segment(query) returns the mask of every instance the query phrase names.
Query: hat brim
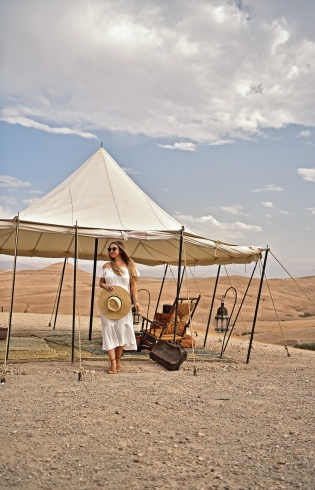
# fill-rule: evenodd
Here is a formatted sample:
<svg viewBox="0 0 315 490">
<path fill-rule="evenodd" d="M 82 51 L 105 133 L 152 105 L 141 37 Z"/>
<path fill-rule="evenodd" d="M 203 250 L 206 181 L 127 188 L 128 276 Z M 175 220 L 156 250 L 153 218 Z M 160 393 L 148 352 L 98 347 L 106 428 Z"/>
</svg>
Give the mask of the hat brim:
<svg viewBox="0 0 315 490">
<path fill-rule="evenodd" d="M 122 318 L 128 314 L 131 308 L 131 298 L 129 293 L 123 288 L 119 286 L 114 286 L 113 291 L 103 289 L 99 296 L 98 303 L 99 309 L 104 316 L 108 318 L 113 320 L 117 320 Z M 108 308 L 108 299 L 112 296 L 117 296 L 121 301 L 122 305 L 119 311 L 113 311 Z"/>
</svg>

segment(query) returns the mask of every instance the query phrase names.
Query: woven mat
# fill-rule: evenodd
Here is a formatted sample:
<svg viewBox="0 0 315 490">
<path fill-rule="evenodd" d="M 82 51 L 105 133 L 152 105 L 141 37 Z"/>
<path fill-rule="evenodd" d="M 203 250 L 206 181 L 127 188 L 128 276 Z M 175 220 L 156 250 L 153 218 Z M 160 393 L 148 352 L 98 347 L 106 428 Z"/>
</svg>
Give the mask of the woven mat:
<svg viewBox="0 0 315 490">
<path fill-rule="evenodd" d="M 52 332 L 48 334 L 42 331 L 33 334 L 29 336 L 19 334 L 11 336 L 10 343 L 9 357 L 8 361 L 19 361 L 52 360 L 71 361 L 72 339 L 70 332 Z M 88 334 L 84 332 L 81 336 L 81 359 L 101 360 L 107 357 L 107 353 L 102 349 L 102 337 L 101 332 L 95 332 L 92 341 L 88 340 Z M 188 361 L 193 359 L 193 355 L 198 360 L 214 362 L 235 362 L 233 359 L 224 357 L 220 360 L 219 353 L 198 348 L 200 349 L 194 349 L 194 355 L 191 349 L 186 349 L 188 353 Z M 124 356 L 125 360 L 137 360 L 146 361 L 150 360 L 149 351 L 145 350 L 141 352 L 134 351 L 124 352 Z M 80 356 L 78 333 L 75 337 L 74 359 L 78 360 Z M 0 343 L 0 362 L 4 360 L 6 343 L 4 339 Z"/>
</svg>

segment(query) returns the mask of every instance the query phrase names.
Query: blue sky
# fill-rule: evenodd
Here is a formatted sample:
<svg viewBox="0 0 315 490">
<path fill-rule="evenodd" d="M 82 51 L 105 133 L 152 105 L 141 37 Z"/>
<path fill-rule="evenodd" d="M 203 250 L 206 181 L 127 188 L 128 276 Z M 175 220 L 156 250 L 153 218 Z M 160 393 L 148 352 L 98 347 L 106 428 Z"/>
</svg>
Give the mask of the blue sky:
<svg viewBox="0 0 315 490">
<path fill-rule="evenodd" d="M 299 275 L 315 269 L 314 251 L 315 243 L 315 158 L 315 66 L 314 11 L 311 1 L 280 0 L 275 4 L 254 0 L 246 2 L 218 1 L 100 1 L 2 1 L 0 6 L 1 53 L 0 138 L 0 218 L 12 217 L 60 183 L 98 149 L 102 140 L 105 148 L 147 194 L 170 214 L 199 234 L 231 243 L 268 246 L 294 274 Z"/>
</svg>

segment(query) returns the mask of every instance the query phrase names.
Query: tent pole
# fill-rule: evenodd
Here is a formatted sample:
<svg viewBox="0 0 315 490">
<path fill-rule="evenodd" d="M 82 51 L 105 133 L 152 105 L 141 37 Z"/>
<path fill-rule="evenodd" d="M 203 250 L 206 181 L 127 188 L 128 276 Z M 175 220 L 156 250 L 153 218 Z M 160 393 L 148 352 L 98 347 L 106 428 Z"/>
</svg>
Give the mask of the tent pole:
<svg viewBox="0 0 315 490">
<path fill-rule="evenodd" d="M 212 298 L 210 310 L 208 319 L 206 331 L 203 348 L 205 348 L 206 345 L 209 328 L 212 314 L 214 304 L 215 296 L 217 288 L 221 265 L 219 265 L 218 268 L 216 279 L 215 283 L 214 290 Z"/>
<path fill-rule="evenodd" d="M 260 300 L 263 282 L 264 279 L 266 266 L 267 258 L 269 250 L 268 245 L 265 252 L 265 254 L 264 261 L 261 276 L 258 294 L 257 298 L 255 311 L 252 328 L 249 345 L 246 363 L 247 364 L 249 363 L 254 333 L 257 317 Z"/>
<path fill-rule="evenodd" d="M 63 283 L 64 276 L 65 272 L 66 263 L 67 259 L 65 257 L 64 262 L 62 272 L 59 285 L 58 296 L 56 308 L 54 322 L 53 326 L 53 330 L 55 330 L 58 313 L 61 294 Z"/>
<path fill-rule="evenodd" d="M 75 230 L 74 251 L 74 274 L 73 295 L 73 309 L 72 330 L 72 342 L 71 359 L 72 364 L 74 361 L 74 352 L 75 330 L 75 326 L 76 304 L 76 285 L 77 263 L 77 248 L 78 243 L 77 224 L 76 222 Z"/>
<path fill-rule="evenodd" d="M 248 284 L 237 313 L 234 321 L 225 344 L 226 345 L 222 344 L 222 348 L 220 356 L 221 359 L 225 351 L 233 331 L 239 315 L 244 302 L 251 283 L 253 277 L 258 263 L 258 261 L 257 260 L 254 267 Z"/>
<path fill-rule="evenodd" d="M 161 296 L 164 285 L 165 280 L 167 271 L 168 269 L 168 264 L 166 264 L 162 281 L 158 298 L 154 315 L 153 319 L 155 319 L 156 315 L 158 309 Z"/>
<path fill-rule="evenodd" d="M 9 360 L 8 359 L 9 353 L 10 338 L 12 321 L 13 310 L 14 294 L 15 289 L 16 267 L 17 259 L 18 247 L 19 225 L 19 215 L 14 219 L 16 219 L 16 223 L 15 244 L 15 251 L 14 255 L 13 272 L 12 281 L 11 296 L 11 300 L 9 318 L 7 337 L 6 351 L 5 356 L 5 361 Z"/>
<path fill-rule="evenodd" d="M 182 227 L 180 237 L 179 255 L 178 270 L 177 286 L 176 303 L 175 312 L 174 333 L 174 344 L 176 344 L 177 325 L 178 317 L 178 307 L 180 290 L 181 282 L 181 266 L 182 258 L 183 238 L 183 233 L 184 227 Z"/>
<path fill-rule="evenodd" d="M 92 338 L 93 315 L 94 309 L 95 286 L 96 274 L 97 263 L 98 245 L 98 238 L 96 238 L 95 241 L 94 257 L 93 270 L 92 288 L 91 297 L 90 317 L 89 334 L 89 340 L 93 339 Z"/>
</svg>

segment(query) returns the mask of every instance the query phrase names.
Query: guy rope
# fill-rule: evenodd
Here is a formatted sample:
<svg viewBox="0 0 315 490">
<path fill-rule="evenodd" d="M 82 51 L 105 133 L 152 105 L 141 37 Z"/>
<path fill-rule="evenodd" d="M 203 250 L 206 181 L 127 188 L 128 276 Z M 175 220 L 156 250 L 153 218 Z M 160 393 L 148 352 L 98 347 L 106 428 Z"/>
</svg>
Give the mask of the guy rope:
<svg viewBox="0 0 315 490">
<path fill-rule="evenodd" d="M 78 308 L 78 315 L 79 323 L 78 321 L 79 326 L 78 331 L 78 337 L 79 357 L 79 366 L 78 377 L 78 381 L 83 381 L 85 378 L 85 371 L 82 365 L 82 358 L 81 339 L 81 324 L 80 305 Z M 77 236 L 78 243 L 78 247 L 76 248 L 77 254 L 76 259 L 78 265 L 78 249 L 80 245 L 79 242 L 79 237 Z M 78 299 L 80 299 L 79 294 L 78 295 Z"/>
<path fill-rule="evenodd" d="M 192 350 L 193 366 L 194 364 L 193 371 L 194 375 L 196 375 L 199 368 L 197 365 L 196 360 L 194 348 L 193 333 L 193 324 L 191 316 L 191 311 L 189 297 L 188 277 L 187 273 L 186 260 L 185 244 L 185 240 L 183 240 L 183 251 L 185 267 L 185 278 L 186 282 L 187 298 L 188 302 L 189 320 L 189 326 L 191 335 L 192 343 Z"/>
<path fill-rule="evenodd" d="M 15 243 L 14 263 L 13 266 L 13 271 L 11 291 L 11 301 L 8 326 L 6 340 L 6 345 L 4 362 L 3 369 L 2 373 L 0 377 L 0 384 L 4 384 L 6 380 L 7 366 L 7 361 L 9 353 L 9 348 L 11 328 L 12 323 L 13 307 L 14 294 L 15 284 L 16 271 L 17 253 L 18 248 L 19 226 L 19 215 L 15 218 L 16 222 Z"/>
<path fill-rule="evenodd" d="M 275 313 L 278 323 L 283 340 L 284 344 L 284 347 L 287 353 L 287 357 L 291 357 L 291 353 L 290 355 L 288 348 L 286 341 L 279 318 L 273 298 L 269 284 L 267 278 L 266 274 L 265 273 L 265 278 L 266 282 L 269 292 L 272 302 Z"/>
</svg>

